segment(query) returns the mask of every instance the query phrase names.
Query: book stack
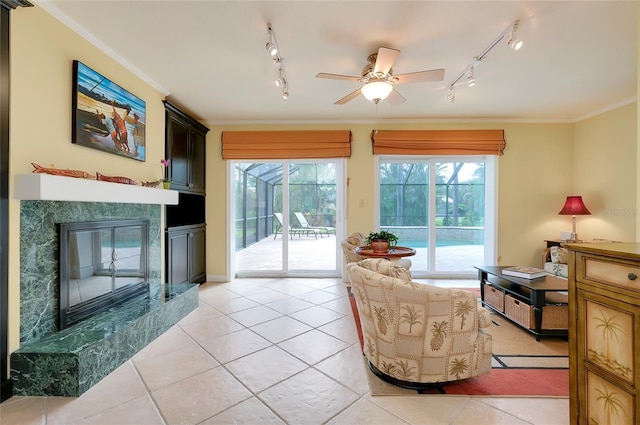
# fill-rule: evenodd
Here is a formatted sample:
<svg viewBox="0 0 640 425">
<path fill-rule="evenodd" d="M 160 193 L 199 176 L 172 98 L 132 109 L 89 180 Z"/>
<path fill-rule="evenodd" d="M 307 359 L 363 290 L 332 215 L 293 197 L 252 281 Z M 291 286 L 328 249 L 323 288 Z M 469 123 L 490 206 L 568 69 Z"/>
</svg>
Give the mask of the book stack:
<svg viewBox="0 0 640 425">
<path fill-rule="evenodd" d="M 512 276 L 524 278 L 529 279 L 533 279 L 543 277 L 547 274 L 545 270 L 540 268 L 520 266 L 515 266 L 513 267 L 509 267 L 502 270 L 502 274 Z"/>
</svg>

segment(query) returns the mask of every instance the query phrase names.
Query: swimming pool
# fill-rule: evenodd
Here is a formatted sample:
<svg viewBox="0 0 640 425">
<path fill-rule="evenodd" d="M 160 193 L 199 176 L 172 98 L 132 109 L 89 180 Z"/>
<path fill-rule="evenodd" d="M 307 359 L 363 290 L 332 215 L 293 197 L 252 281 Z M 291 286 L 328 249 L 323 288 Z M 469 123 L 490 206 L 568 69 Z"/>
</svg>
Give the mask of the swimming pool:
<svg viewBox="0 0 640 425">
<path fill-rule="evenodd" d="M 456 246 L 469 245 L 483 245 L 482 241 L 468 241 L 456 240 L 436 239 L 436 247 Z M 411 240 L 401 239 L 398 243 L 399 246 L 403 246 L 413 248 L 427 248 L 427 240 Z"/>
</svg>

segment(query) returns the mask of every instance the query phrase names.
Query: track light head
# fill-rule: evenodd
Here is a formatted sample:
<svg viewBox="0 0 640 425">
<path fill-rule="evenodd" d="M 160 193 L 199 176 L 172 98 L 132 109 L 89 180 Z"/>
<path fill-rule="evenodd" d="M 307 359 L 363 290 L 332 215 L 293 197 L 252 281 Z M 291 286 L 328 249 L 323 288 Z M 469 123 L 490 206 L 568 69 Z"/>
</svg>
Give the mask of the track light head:
<svg viewBox="0 0 640 425">
<path fill-rule="evenodd" d="M 277 45 L 271 42 L 267 42 L 266 45 L 266 49 L 269 53 L 271 56 L 275 56 L 277 54 L 278 50 Z"/>
<path fill-rule="evenodd" d="M 275 56 L 278 52 L 278 48 L 272 28 L 270 23 L 267 24 L 268 32 L 268 40 L 265 47 L 271 56 Z"/>
<path fill-rule="evenodd" d="M 449 89 L 447 98 L 449 102 L 454 102 L 455 100 L 455 91 L 453 87 L 450 87 Z"/>
<path fill-rule="evenodd" d="M 287 91 L 283 91 L 282 95 L 282 99 L 287 100 L 289 97 L 289 92 Z"/>
<path fill-rule="evenodd" d="M 523 46 L 523 41 L 521 40 L 517 37 L 517 33 L 519 26 L 519 20 L 516 20 L 513 24 L 512 29 L 510 33 L 509 38 L 507 43 L 510 48 L 517 51 L 518 50 Z"/>
<path fill-rule="evenodd" d="M 474 67 L 471 67 L 468 73 L 467 80 L 467 84 L 470 88 L 471 87 L 475 86 L 476 82 L 474 75 Z"/>
</svg>

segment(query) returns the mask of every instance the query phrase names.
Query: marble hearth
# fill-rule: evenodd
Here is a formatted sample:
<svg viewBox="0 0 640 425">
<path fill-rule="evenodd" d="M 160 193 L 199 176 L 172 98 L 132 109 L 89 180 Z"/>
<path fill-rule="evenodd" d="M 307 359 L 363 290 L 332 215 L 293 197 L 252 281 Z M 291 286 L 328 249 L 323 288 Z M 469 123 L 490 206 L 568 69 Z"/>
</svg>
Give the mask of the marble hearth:
<svg viewBox="0 0 640 425">
<path fill-rule="evenodd" d="M 46 175 L 23 175 L 16 178 L 15 195 L 20 200 L 20 349 L 11 354 L 11 374 L 15 395 L 42 396 L 79 396 L 196 308 L 198 304 L 198 284 L 167 285 L 160 282 L 162 251 L 161 205 L 177 203 L 177 193 L 172 191 Z M 62 223 L 124 219 L 145 219 L 149 221 L 149 291 L 125 303 L 61 331 L 58 328 L 58 243 L 57 224 Z"/>
</svg>

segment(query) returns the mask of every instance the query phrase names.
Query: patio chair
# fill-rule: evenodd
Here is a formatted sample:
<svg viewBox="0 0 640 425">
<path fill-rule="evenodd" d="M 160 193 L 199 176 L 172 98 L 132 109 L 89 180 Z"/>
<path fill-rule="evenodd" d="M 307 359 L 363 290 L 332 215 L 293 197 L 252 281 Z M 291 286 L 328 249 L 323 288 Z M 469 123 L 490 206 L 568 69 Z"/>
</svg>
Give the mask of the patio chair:
<svg viewBox="0 0 640 425">
<path fill-rule="evenodd" d="M 303 234 L 308 235 L 313 234 L 317 240 L 317 235 L 321 232 L 317 229 L 292 228 L 290 224 L 288 227 L 288 232 L 292 240 L 294 235 L 298 235 L 299 237 Z M 274 213 L 274 217 L 276 218 L 277 222 L 274 231 L 274 240 L 276 239 L 278 232 L 282 233 L 283 222 L 283 218 L 282 213 Z"/>
<path fill-rule="evenodd" d="M 310 229 L 308 230 L 314 229 L 318 230 L 321 236 L 321 238 L 323 234 L 329 235 L 330 234 L 335 234 L 335 228 L 331 227 L 319 226 L 311 226 L 302 212 L 294 212 L 294 216 L 295 215 L 302 229 Z"/>
</svg>

